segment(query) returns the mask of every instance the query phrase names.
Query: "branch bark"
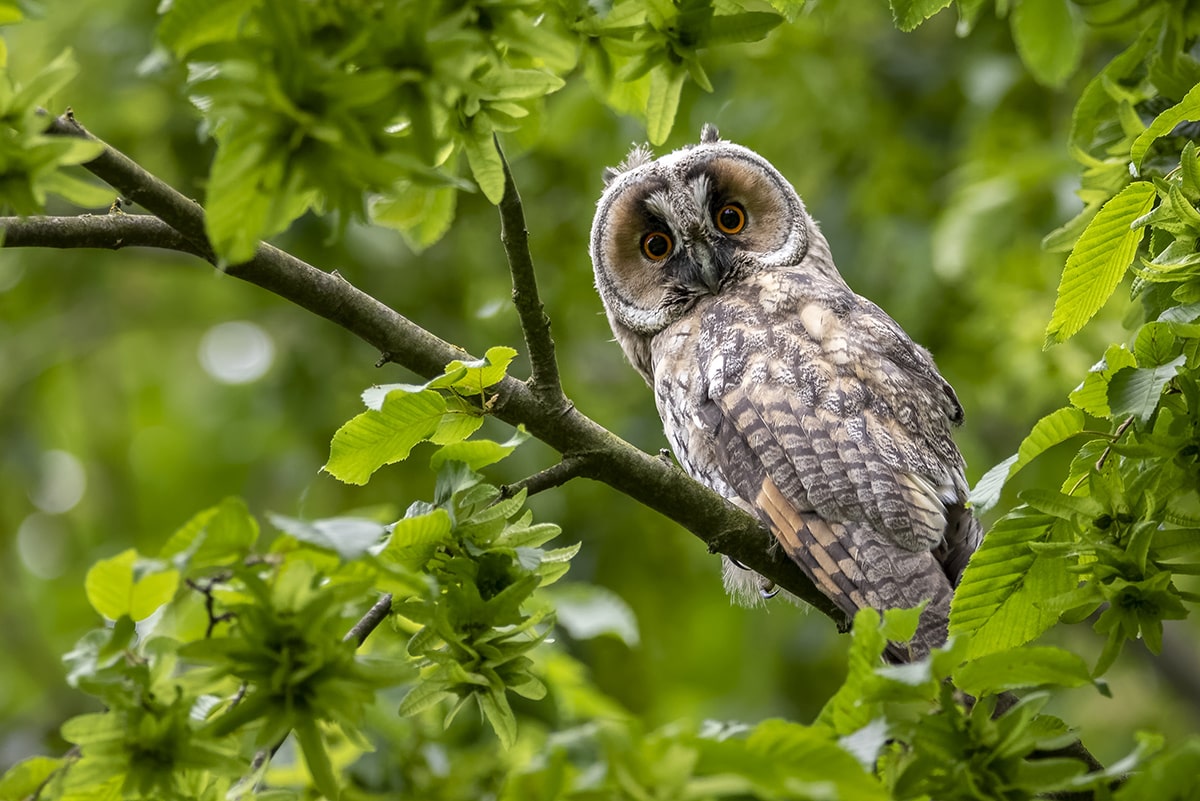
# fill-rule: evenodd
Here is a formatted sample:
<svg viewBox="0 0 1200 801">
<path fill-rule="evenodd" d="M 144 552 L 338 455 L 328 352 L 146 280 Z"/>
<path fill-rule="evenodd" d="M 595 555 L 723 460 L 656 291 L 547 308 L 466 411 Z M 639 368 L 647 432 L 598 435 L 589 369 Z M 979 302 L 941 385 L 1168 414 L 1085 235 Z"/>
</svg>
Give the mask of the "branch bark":
<svg viewBox="0 0 1200 801">
<path fill-rule="evenodd" d="M 546 383 L 530 385 L 509 375 L 493 389 L 498 398 L 491 410 L 498 418 L 513 425 L 522 424 L 534 436 L 580 464 L 579 475 L 600 481 L 670 518 L 704 541 L 711 552 L 720 552 L 742 563 L 830 617 L 844 631 L 849 621 L 775 544 L 774 538 L 753 517 L 687 476 L 677 467 L 630 445 L 565 402 L 556 408 L 534 392 Z M 335 274 L 328 273 L 268 244 L 261 244 L 251 261 L 226 267 L 223 272 L 263 288 L 341 326 L 403 366 L 428 379 L 441 374 L 448 361 L 473 358 L 463 350 L 430 333 Z M 204 209 L 106 144 L 100 156 L 83 166 L 174 229 L 184 241 L 165 232 L 162 240 L 146 244 L 199 255 L 211 264 L 217 261 L 205 234 Z M 5 247 L 24 246 L 119 247 L 114 224 L 101 217 L 79 217 L 71 225 L 79 228 L 73 244 L 49 245 L 43 240 L 5 238 Z M 513 241 L 514 286 L 533 280 L 518 197 L 514 191 L 509 199 L 510 233 L 521 232 Z M 541 362 L 547 342 L 552 356 L 548 325 L 539 324 L 535 315 L 545 316 L 535 291 L 523 294 L 523 322 L 531 333 L 531 350 L 543 335 Z M 99 141 L 68 113 L 49 126 L 52 133 Z M 4 230 L 19 230 L 19 221 L 0 218 Z M 557 384 L 556 373 L 538 379 Z"/>
</svg>

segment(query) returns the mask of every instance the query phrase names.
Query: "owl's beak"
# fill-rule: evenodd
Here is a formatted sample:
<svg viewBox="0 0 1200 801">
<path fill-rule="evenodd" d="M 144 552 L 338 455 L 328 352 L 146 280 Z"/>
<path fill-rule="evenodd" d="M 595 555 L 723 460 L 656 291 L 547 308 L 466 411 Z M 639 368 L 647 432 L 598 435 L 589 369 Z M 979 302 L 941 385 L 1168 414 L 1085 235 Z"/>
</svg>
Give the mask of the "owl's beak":
<svg viewBox="0 0 1200 801">
<path fill-rule="evenodd" d="M 713 294 L 717 293 L 722 278 L 723 270 L 714 252 L 705 242 L 692 242 L 686 247 L 692 262 L 696 268 L 696 278 Z"/>
</svg>

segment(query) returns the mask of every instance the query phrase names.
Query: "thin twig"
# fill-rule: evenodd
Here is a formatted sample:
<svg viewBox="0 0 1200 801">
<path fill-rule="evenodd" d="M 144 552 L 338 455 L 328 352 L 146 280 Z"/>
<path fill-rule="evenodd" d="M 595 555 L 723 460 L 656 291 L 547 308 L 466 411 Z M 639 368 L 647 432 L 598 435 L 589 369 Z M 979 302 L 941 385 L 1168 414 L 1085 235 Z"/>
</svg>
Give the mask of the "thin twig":
<svg viewBox="0 0 1200 801">
<path fill-rule="evenodd" d="M 393 598 L 392 593 L 385 593 L 352 627 L 343 638 L 343 642 L 353 641 L 357 647 L 361 647 L 367 638 L 387 617 L 391 610 Z"/>
<path fill-rule="evenodd" d="M 522 203 L 507 161 L 496 139 L 495 146 L 500 155 L 505 177 L 505 191 L 499 206 L 501 221 L 501 239 L 506 255 L 512 279 L 512 300 L 518 314 L 531 365 L 531 375 L 528 383 L 535 396 L 553 410 L 565 410 L 570 404 L 562 390 L 550 322 L 540 298 L 531 254 Z"/>
<path fill-rule="evenodd" d="M 579 455 L 567 455 L 559 463 L 516 482 L 501 487 L 501 496 L 505 498 L 512 497 L 523 489 L 531 496 L 544 491 L 560 486 L 574 478 L 585 475 L 589 464 L 587 457 Z"/>
</svg>

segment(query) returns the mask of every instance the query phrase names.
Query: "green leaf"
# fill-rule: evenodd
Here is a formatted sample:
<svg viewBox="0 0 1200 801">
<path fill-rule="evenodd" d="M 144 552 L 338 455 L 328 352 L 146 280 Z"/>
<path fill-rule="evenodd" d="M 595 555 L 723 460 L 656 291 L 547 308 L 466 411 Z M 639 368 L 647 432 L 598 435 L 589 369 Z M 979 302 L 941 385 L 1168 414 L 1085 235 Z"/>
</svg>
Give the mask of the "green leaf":
<svg viewBox="0 0 1200 801">
<path fill-rule="evenodd" d="M 1187 362 L 1187 355 L 1181 355 L 1172 361 L 1153 368 L 1140 368 L 1126 367 L 1117 372 L 1111 379 L 1108 389 L 1108 401 L 1113 415 L 1119 417 L 1133 415 L 1146 422 L 1157 408 L 1163 389 Z"/>
<path fill-rule="evenodd" d="M 402 181 L 395 189 L 387 194 L 372 196 L 368 205 L 370 216 L 374 222 L 400 231 L 405 241 L 412 250 L 419 253 L 437 242 L 445 235 L 454 219 L 457 202 L 458 190 L 454 187 L 428 187 Z"/>
<path fill-rule="evenodd" d="M 952 0 L 889 0 L 895 24 L 902 31 L 908 32 L 914 29 L 927 19 L 951 4 Z"/>
<path fill-rule="evenodd" d="M 650 74 L 650 92 L 646 106 L 647 135 L 653 145 L 662 145 L 669 135 L 674 123 L 687 70 L 683 65 L 663 65 L 655 68 Z"/>
<path fill-rule="evenodd" d="M 304 756 L 305 763 L 316 787 L 327 800 L 336 801 L 340 795 L 340 787 L 322 737 L 315 720 L 308 716 L 295 716 L 294 733 Z"/>
<path fill-rule="evenodd" d="M 1072 404 L 1083 411 L 1098 417 L 1110 417 L 1111 411 L 1108 402 L 1108 389 L 1112 376 L 1125 367 L 1135 367 L 1136 357 L 1122 345 L 1113 344 L 1107 349 L 1103 360 L 1091 368 L 1081 385 L 1068 396 Z"/>
<path fill-rule="evenodd" d="M 1057 621 L 1057 613 L 1042 606 L 1043 601 L 1069 591 L 1076 583 L 1060 557 L 1036 554 L 1030 544 L 1053 541 L 1054 518 L 1020 507 L 993 525 L 968 565 L 951 603 L 950 634 L 957 638 L 966 638 L 968 645 L 967 655 L 972 658 L 1022 645 L 1045 631 Z"/>
<path fill-rule="evenodd" d="M 744 12 L 735 14 L 718 15 L 713 18 L 710 30 L 705 38 L 705 45 L 710 47 L 715 45 L 758 41 L 762 39 L 772 30 L 785 20 L 782 16 L 767 12 Z"/>
<path fill-rule="evenodd" d="M 1082 30 L 1071 11 L 1069 0 L 1019 0 L 1011 16 L 1011 26 L 1014 40 L 1021 59 L 1039 83 L 1053 87 L 1060 86 L 1076 69 L 1082 54 Z"/>
<path fill-rule="evenodd" d="M 573 582 L 563 586 L 558 586 L 544 591 L 543 596 L 554 605 L 556 616 L 556 622 L 576 640 L 590 639 L 604 635 L 613 635 L 631 648 L 637 646 L 640 640 L 636 617 L 631 609 L 620 596 L 606 588 L 590 584 Z"/>
<path fill-rule="evenodd" d="M 56 194 L 78 206 L 86 208 L 99 208 L 108 209 L 117 197 L 117 193 L 109 187 L 96 184 L 61 171 L 56 171 L 42 178 L 40 185 L 45 191 Z"/>
<path fill-rule="evenodd" d="M 1038 421 L 1019 447 L 1018 453 L 995 466 L 984 475 L 971 493 L 971 503 L 980 515 L 998 502 L 1004 483 L 1035 458 L 1050 448 L 1082 432 L 1085 421 L 1085 414 L 1074 408 L 1067 407 L 1057 410 Z"/>
<path fill-rule="evenodd" d="M 1091 682 L 1091 672 L 1086 662 L 1079 656 L 1059 648 L 1047 647 L 1019 647 L 1012 649 L 984 654 L 958 667 L 953 673 L 955 685 L 973 696 L 998 694 L 1003 691 L 1049 685 L 1064 687 L 1082 686 Z"/>
<path fill-rule="evenodd" d="M 466 367 L 466 372 L 449 386 L 464 395 L 482 394 L 485 389 L 501 381 L 505 377 L 508 366 L 518 351 L 506 346 L 495 346 L 488 349 L 483 358 L 478 360 L 456 360 L 447 365 L 446 372 L 451 373 Z"/>
<path fill-rule="evenodd" d="M 505 179 L 503 165 L 491 131 L 477 118 L 463 137 L 463 146 L 474 178 L 488 200 L 497 206 L 503 198 L 505 190 Z"/>
<path fill-rule="evenodd" d="M 127 614 L 135 621 L 145 619 L 174 596 L 179 584 L 179 572 L 172 569 L 162 570 L 161 564 L 149 563 L 138 559 L 137 550 L 129 549 L 114 557 L 95 563 L 85 576 L 85 592 L 93 608 L 104 617 L 113 620 Z"/>
<path fill-rule="evenodd" d="M 275 232 L 270 229 L 274 195 L 280 191 L 285 179 L 285 165 L 281 149 L 258 129 L 249 125 L 239 127 L 234 134 L 220 139 L 210 172 L 206 200 L 206 232 L 215 250 L 225 263 L 237 264 L 249 261 L 253 256 L 260 240 Z"/>
<path fill-rule="evenodd" d="M 451 540 L 451 519 L 446 509 L 438 508 L 428 513 L 403 518 L 394 524 L 390 537 L 377 555 L 382 561 L 398 563 L 412 570 L 422 570 L 435 553 L 438 547 Z"/>
<path fill-rule="evenodd" d="M 196 514 L 170 537 L 159 552 L 160 557 L 167 558 L 185 553 L 187 563 L 192 569 L 233 562 L 243 558 L 256 543 L 259 533 L 258 523 L 248 510 L 244 501 L 239 498 L 232 497 L 222 500 L 220 504 Z"/>
<path fill-rule="evenodd" d="M 482 711 L 496 733 L 503 747 L 510 748 L 515 744 L 517 726 L 515 716 L 505 696 L 505 691 L 502 689 L 477 693 L 476 697 Z"/>
<path fill-rule="evenodd" d="M 856 801 L 883 801 L 892 797 L 874 776 L 862 767 L 857 758 L 829 737 L 827 731 L 782 720 L 770 719 L 758 724 L 746 739 L 746 747 L 750 753 L 762 756 L 771 764 L 786 765 L 787 787 L 797 789 L 796 785 L 832 789 L 836 788 L 835 792 L 788 792 L 780 794 L 778 798 L 829 798 L 852 799 Z"/>
<path fill-rule="evenodd" d="M 397 713 L 402 716 L 410 716 L 437 705 L 444 701 L 455 698 L 456 694 L 445 689 L 443 685 L 439 683 L 422 681 L 413 687 L 404 697 L 401 701 Z"/>
<path fill-rule="evenodd" d="M 0 801 L 13 801 L 36 798 L 43 785 L 48 781 L 53 774 L 64 766 L 64 759 L 39 756 L 34 756 L 17 763 L 7 770 L 0 779 Z"/>
<path fill-rule="evenodd" d="M 174 53 L 177 58 L 183 59 L 192 51 L 203 45 L 235 39 L 249 5 L 241 0 L 172 0 L 160 22 L 158 30 L 158 39 Z"/>
<path fill-rule="evenodd" d="M 8 108 L 23 112 L 39 106 L 46 106 L 51 98 L 67 86 L 78 73 L 79 69 L 72 50 L 67 48 L 29 80 L 19 87 Z"/>
<path fill-rule="evenodd" d="M 1160 113 L 1145 130 L 1135 139 L 1130 152 L 1130 158 L 1135 168 L 1140 169 L 1146 154 L 1155 140 L 1171 131 L 1182 122 L 1200 120 L 1200 84 L 1196 84 L 1179 103 Z"/>
<path fill-rule="evenodd" d="M 1156 196 L 1153 184 L 1138 181 L 1130 185 L 1106 203 L 1085 230 L 1069 256 L 1059 286 L 1052 318 L 1047 329 L 1046 346 L 1065 341 L 1078 332 L 1105 303 L 1120 282 L 1131 262 L 1142 239 L 1143 227 L 1133 227 L 1134 223 L 1149 210 Z"/>
<path fill-rule="evenodd" d="M 435 471 L 448 461 L 464 462 L 471 470 L 477 470 L 500 461 L 512 453 L 529 436 L 520 429 L 508 442 L 502 444 L 489 440 L 475 440 L 455 442 L 444 446 L 432 455 L 430 465 Z"/>
<path fill-rule="evenodd" d="M 1152 321 L 1145 324 L 1139 329 L 1135 342 L 1134 352 L 1140 367 L 1154 367 L 1163 365 L 1177 357 L 1179 353 L 1176 337 L 1169 322 Z"/>
<path fill-rule="evenodd" d="M 339 517 L 308 521 L 304 521 L 274 514 L 267 516 L 276 528 L 302 542 L 337 553 L 344 561 L 352 561 L 360 558 L 381 541 L 385 533 L 385 527 L 376 521 L 350 517 Z"/>
<path fill-rule="evenodd" d="M 357 416 L 338 429 L 332 441 L 330 457 L 324 469 L 336 478 L 346 483 L 361 485 L 380 467 L 405 459 L 417 443 L 429 438 L 435 431 L 447 409 L 445 399 L 437 392 L 430 389 L 414 393 L 393 391 L 388 394 L 379 411 L 369 410 Z"/>
</svg>

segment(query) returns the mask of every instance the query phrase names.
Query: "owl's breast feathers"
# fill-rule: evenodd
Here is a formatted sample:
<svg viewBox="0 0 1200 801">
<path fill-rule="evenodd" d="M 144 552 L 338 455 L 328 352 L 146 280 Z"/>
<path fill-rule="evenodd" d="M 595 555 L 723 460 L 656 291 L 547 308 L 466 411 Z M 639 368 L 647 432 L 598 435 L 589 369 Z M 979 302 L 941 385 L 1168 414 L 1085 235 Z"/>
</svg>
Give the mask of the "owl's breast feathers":
<svg viewBox="0 0 1200 801">
<path fill-rule="evenodd" d="M 797 268 L 755 273 L 720 295 L 703 299 L 692 313 L 658 334 L 651 345 L 656 399 L 669 437 L 682 464 L 692 475 L 756 514 L 824 592 L 851 616 L 859 608 L 911 607 L 929 601 L 913 650 L 920 655 L 944 639 L 952 586 L 978 541 L 981 531 L 964 506 L 967 492 L 962 460 L 949 432 L 962 418 L 961 406 L 929 357 L 886 314 L 836 280 Z"/>
</svg>

